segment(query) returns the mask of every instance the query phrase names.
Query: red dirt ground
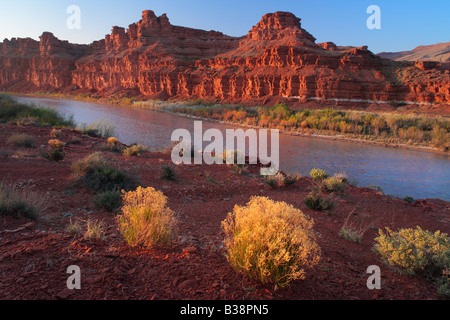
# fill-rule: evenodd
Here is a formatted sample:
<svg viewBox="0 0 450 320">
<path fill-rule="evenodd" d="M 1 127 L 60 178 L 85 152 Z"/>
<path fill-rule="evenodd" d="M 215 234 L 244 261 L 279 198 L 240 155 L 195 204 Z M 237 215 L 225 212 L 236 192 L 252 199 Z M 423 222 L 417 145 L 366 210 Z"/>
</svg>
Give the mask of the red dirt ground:
<svg viewBox="0 0 450 320">
<path fill-rule="evenodd" d="M 409 204 L 402 200 L 380 194 L 370 189 L 349 186 L 344 193 L 336 196 L 336 208 L 325 212 L 312 211 L 303 204 L 303 199 L 312 189 L 311 179 L 303 178 L 291 187 L 272 189 L 257 176 L 258 168 L 250 167 L 248 175 L 239 175 L 226 166 L 177 166 L 178 182 L 161 181 L 161 165 L 172 163 L 169 154 L 148 153 L 140 157 L 127 158 L 119 154 L 104 153 L 121 167 L 135 171 L 143 187 L 151 186 L 164 192 L 172 209 L 178 212 L 180 221 L 177 239 L 171 249 L 157 248 L 147 250 L 130 248 L 116 229 L 114 214 L 94 209 L 93 202 L 94 195 L 87 189 L 76 184 L 71 168 L 73 162 L 99 150 L 104 140 L 87 137 L 76 131 L 64 130 L 60 140 L 67 142 L 74 136 L 81 137 L 81 143 L 65 146 L 66 158 L 60 162 L 49 162 L 39 157 L 39 148 L 25 150 L 7 145 L 6 141 L 11 134 L 27 133 L 39 139 L 37 145 L 46 145 L 50 137 L 50 129 L 0 125 L 0 150 L 6 150 L 10 156 L 0 157 L 0 179 L 7 183 L 36 193 L 46 207 L 37 221 L 0 217 L 0 300 L 42 300 L 65 299 L 78 300 L 95 299 L 142 300 L 351 300 L 355 299 L 410 300 L 443 299 L 428 280 L 405 275 L 387 266 L 372 249 L 378 228 L 421 227 L 428 230 L 450 233 L 450 203 L 438 200 L 424 200 Z M 269 284 L 261 284 L 235 272 L 226 260 L 222 243 L 224 236 L 221 230 L 221 223 L 236 204 L 246 204 L 253 195 L 265 196 L 292 204 L 314 219 L 322 254 L 320 264 L 307 272 L 306 279 L 296 281 L 286 288 L 277 288 Z M 73 219 L 100 219 L 108 228 L 105 240 L 89 241 L 82 236 L 71 236 L 65 231 L 69 222 L 68 213 L 73 213 Z M 352 223 L 369 227 L 360 244 L 339 238 L 338 232 L 353 209 Z M 82 290 L 69 291 L 66 286 L 67 268 L 71 265 L 79 265 L 82 275 Z M 382 289 L 371 291 L 366 286 L 367 277 L 366 270 L 370 265 L 379 265 L 382 271 Z"/>
</svg>

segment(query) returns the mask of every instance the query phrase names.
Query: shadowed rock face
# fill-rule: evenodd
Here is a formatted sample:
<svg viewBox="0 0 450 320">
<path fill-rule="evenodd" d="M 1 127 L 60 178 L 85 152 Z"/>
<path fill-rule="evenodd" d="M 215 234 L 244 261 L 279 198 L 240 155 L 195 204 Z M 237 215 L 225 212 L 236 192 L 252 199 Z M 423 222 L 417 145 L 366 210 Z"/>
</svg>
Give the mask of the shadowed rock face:
<svg viewBox="0 0 450 320">
<path fill-rule="evenodd" d="M 198 98 L 231 103 L 270 104 L 281 102 L 293 104 L 310 100 L 321 101 L 339 100 L 342 105 L 348 100 L 393 100 L 419 102 L 450 103 L 450 82 L 449 67 L 440 63 L 395 62 L 375 56 L 367 47 L 339 47 L 331 42 L 316 44 L 316 39 L 301 27 L 301 20 L 291 13 L 279 12 L 268 14 L 243 37 L 231 37 L 216 31 L 209 31 L 173 26 L 165 14 L 158 18 L 152 10 L 143 11 L 142 20 L 125 28 L 115 26 L 105 39 L 86 45 L 79 45 L 60 40 L 47 32 L 42 35 L 39 42 L 31 39 L 19 39 L 5 40 L 0 46 L 0 89 L 10 91 L 44 91 L 74 93 L 94 92 L 100 96 L 129 95 L 149 98 L 190 100 Z"/>
</svg>

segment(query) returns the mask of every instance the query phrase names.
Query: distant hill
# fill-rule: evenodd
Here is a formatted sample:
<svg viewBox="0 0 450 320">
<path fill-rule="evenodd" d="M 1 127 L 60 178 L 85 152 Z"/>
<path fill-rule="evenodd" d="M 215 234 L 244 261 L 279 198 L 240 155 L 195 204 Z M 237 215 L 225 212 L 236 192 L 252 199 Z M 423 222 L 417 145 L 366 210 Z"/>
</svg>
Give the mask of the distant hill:
<svg viewBox="0 0 450 320">
<path fill-rule="evenodd" d="M 422 60 L 425 61 L 429 61 L 450 62 L 450 42 L 449 42 L 425 46 L 420 46 L 410 51 L 396 52 L 383 52 L 378 54 L 380 57 L 393 60 L 400 61 L 418 61 Z"/>
</svg>

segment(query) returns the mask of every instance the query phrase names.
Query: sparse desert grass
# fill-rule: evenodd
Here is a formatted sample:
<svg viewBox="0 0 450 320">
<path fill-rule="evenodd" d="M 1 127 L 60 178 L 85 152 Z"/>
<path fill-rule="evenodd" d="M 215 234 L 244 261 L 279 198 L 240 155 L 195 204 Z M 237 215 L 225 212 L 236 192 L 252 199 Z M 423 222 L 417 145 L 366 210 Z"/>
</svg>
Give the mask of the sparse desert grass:
<svg viewBox="0 0 450 320">
<path fill-rule="evenodd" d="M 320 258 L 320 249 L 315 240 L 316 236 L 313 230 L 313 220 L 294 207 L 283 202 L 276 202 L 264 197 L 253 197 L 246 206 L 235 206 L 234 209 L 222 223 L 222 227 L 225 233 L 225 244 L 227 251 L 227 258 L 234 269 L 264 283 L 275 283 L 280 286 L 285 286 L 295 279 L 304 279 L 306 270 L 316 265 Z"/>
<path fill-rule="evenodd" d="M 80 221 L 78 220 L 73 221 L 72 218 L 66 228 L 66 232 L 73 236 L 80 234 L 81 234 L 82 230 L 82 227 Z"/>
<path fill-rule="evenodd" d="M 35 145 L 37 140 L 33 137 L 27 134 L 16 134 L 9 137 L 7 143 L 15 147 L 31 148 L 35 147 Z"/>
<path fill-rule="evenodd" d="M 365 226 L 361 223 L 358 224 L 354 222 L 350 222 L 350 218 L 354 215 L 355 211 L 355 208 L 348 216 L 345 221 L 339 233 L 340 237 L 349 241 L 357 243 L 360 243 L 364 235 L 369 228 L 370 227 L 369 225 Z"/>
<path fill-rule="evenodd" d="M 133 247 L 151 247 L 156 245 L 169 246 L 171 245 L 174 237 L 176 226 L 178 222 L 174 212 L 167 206 L 167 198 L 163 193 L 152 188 L 146 188 L 138 187 L 136 191 L 123 193 L 123 201 L 122 214 L 117 217 L 118 227 L 128 244 Z"/>
<path fill-rule="evenodd" d="M 84 238 L 87 240 L 103 240 L 105 237 L 105 228 L 104 223 L 98 220 L 88 219 L 86 222 L 86 230 L 84 233 Z"/>
<path fill-rule="evenodd" d="M 25 218 L 35 220 L 37 219 L 41 211 L 45 210 L 45 206 L 42 198 L 33 192 L 31 192 L 12 186 L 8 185 L 4 182 L 0 182 L 0 216 L 12 216 L 18 218 Z"/>
</svg>

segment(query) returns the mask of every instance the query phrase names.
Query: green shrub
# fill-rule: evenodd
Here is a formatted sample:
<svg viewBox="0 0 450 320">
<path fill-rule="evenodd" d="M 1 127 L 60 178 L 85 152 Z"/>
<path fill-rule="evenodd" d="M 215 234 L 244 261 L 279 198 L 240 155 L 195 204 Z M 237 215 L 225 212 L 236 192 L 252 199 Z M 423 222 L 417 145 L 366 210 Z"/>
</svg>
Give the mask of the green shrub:
<svg viewBox="0 0 450 320">
<path fill-rule="evenodd" d="M 274 188 L 279 187 L 286 187 L 295 184 L 301 177 L 298 175 L 292 175 L 279 172 L 277 175 L 273 176 L 266 176 L 264 179 L 265 183 Z"/>
<path fill-rule="evenodd" d="M 176 181 L 176 173 L 172 167 L 168 165 L 169 166 L 163 166 L 161 167 L 162 169 L 161 179 L 166 180 L 172 181 Z"/>
<path fill-rule="evenodd" d="M 58 148 L 52 148 L 48 151 L 45 151 L 41 152 L 41 157 L 49 161 L 60 161 L 64 160 L 65 156 L 65 152 L 62 149 Z"/>
<path fill-rule="evenodd" d="M 29 135 L 25 134 L 16 134 L 18 135 L 13 135 L 7 140 L 8 144 L 18 147 L 30 148 L 34 147 L 36 143 L 36 139 L 33 137 Z"/>
<path fill-rule="evenodd" d="M 151 247 L 156 245 L 171 246 L 175 232 L 176 226 L 178 222 L 174 212 L 167 206 L 167 199 L 162 192 L 158 191 L 153 188 L 146 188 L 138 187 L 135 191 L 123 193 L 123 199 L 122 214 L 117 217 L 118 229 L 124 237 L 127 243 L 131 246 Z"/>
<path fill-rule="evenodd" d="M 450 266 L 450 239 L 447 235 L 439 231 L 432 233 L 418 227 L 415 229 L 401 229 L 397 233 L 387 228 L 386 233 L 379 229 L 379 236 L 375 239 L 376 243 L 374 249 L 387 263 L 400 269 L 411 275 L 423 274 L 432 276 L 441 275 L 444 270 L 448 270 Z"/>
<path fill-rule="evenodd" d="M 414 203 L 415 200 L 413 200 L 415 199 L 409 196 L 406 196 L 403 200 L 411 204 Z"/>
<path fill-rule="evenodd" d="M 314 180 L 321 180 L 325 179 L 329 177 L 329 174 L 325 172 L 325 171 L 321 169 L 316 169 L 316 168 L 311 170 L 310 175 Z"/>
<path fill-rule="evenodd" d="M 144 147 L 140 145 L 131 145 L 133 146 L 123 149 L 123 155 L 130 157 L 133 156 L 139 156 L 143 153 L 147 151 L 148 150 Z"/>
<path fill-rule="evenodd" d="M 128 172 L 113 167 L 102 157 L 100 153 L 94 153 L 87 157 L 74 163 L 72 167 L 73 171 L 79 176 L 82 183 L 92 190 L 97 191 L 126 190 L 130 190 L 137 186 L 134 177 L 129 176 Z"/>
<path fill-rule="evenodd" d="M 119 208 L 121 206 L 122 202 L 122 195 L 120 191 L 116 190 L 110 190 L 112 191 L 107 191 L 97 194 L 94 200 L 94 204 L 97 209 L 104 209 L 108 211 L 113 212 Z"/>
<path fill-rule="evenodd" d="M 74 127 L 73 116 L 66 120 L 63 116 L 53 109 L 31 105 L 18 103 L 13 98 L 9 97 L 0 99 L 0 122 L 23 122 L 22 119 L 29 119 L 28 123 L 48 127 Z"/>
<path fill-rule="evenodd" d="M 330 200 L 330 198 L 325 198 L 321 196 L 319 192 L 315 191 L 312 191 L 306 198 L 305 196 L 304 202 L 310 209 L 314 210 L 323 211 L 333 209 L 335 205 L 333 201 Z"/>
<path fill-rule="evenodd" d="M 101 152 L 97 152 L 92 154 L 87 157 L 75 162 L 72 166 L 72 169 L 77 175 L 82 176 L 89 172 L 102 169 L 103 168 L 108 166 L 108 162 L 103 158 Z"/>
<path fill-rule="evenodd" d="M 270 282 L 275 283 L 282 287 L 297 279 L 305 279 L 305 270 L 316 265 L 320 258 L 320 249 L 315 240 L 316 236 L 313 230 L 313 220 L 294 207 L 283 202 L 275 202 L 265 197 L 253 197 L 246 206 L 235 206 L 233 212 L 228 214 L 227 219 L 221 223 L 226 236 L 225 243 L 227 251 L 227 258 L 234 269 L 264 283 Z"/>
<path fill-rule="evenodd" d="M 334 177 L 330 177 L 323 180 L 321 184 L 321 188 L 325 191 L 330 192 L 341 192 L 345 190 L 347 186 L 343 180 L 339 178 Z"/>
</svg>

